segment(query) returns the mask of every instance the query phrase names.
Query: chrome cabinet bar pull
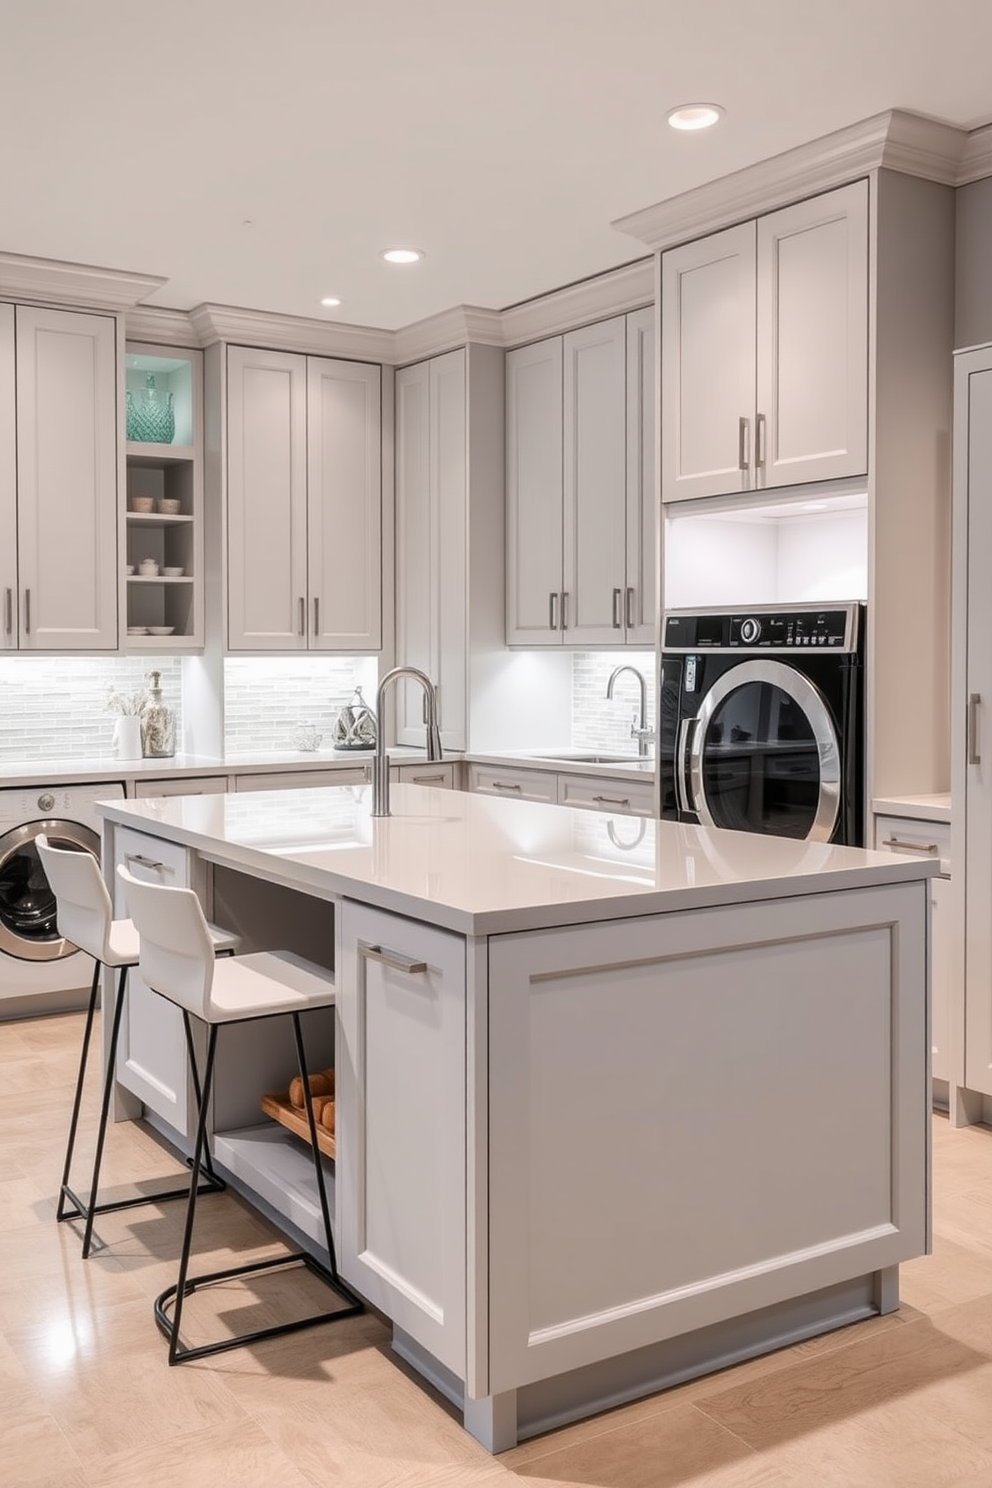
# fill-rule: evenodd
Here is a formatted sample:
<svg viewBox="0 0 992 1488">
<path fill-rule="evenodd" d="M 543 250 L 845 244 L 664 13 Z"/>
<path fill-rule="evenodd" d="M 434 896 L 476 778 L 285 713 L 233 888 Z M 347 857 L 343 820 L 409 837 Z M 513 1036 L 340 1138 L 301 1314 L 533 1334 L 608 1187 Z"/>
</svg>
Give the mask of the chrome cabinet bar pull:
<svg viewBox="0 0 992 1488">
<path fill-rule="evenodd" d="M 747 472 L 750 464 L 749 447 L 749 418 L 745 416 L 740 416 L 739 421 L 738 441 L 739 467 L 741 472 Z"/>
<path fill-rule="evenodd" d="M 319 625 L 319 598 L 315 597 L 313 603 L 313 632 L 315 637 L 319 637 L 320 632 Z"/>
<path fill-rule="evenodd" d="M 369 960 L 381 963 L 392 969 L 411 975 L 423 975 L 428 970 L 427 963 L 405 956 L 401 953 L 392 951 L 382 946 L 369 946 L 359 943 L 359 955 Z"/>
<path fill-rule="evenodd" d="M 522 788 L 520 783 L 516 782 L 505 782 L 496 780 L 492 782 L 492 788 L 496 790 L 503 790 L 520 792 Z"/>
<path fill-rule="evenodd" d="M 937 843 L 926 843 L 905 841 L 894 837 L 883 840 L 882 846 L 895 851 L 905 851 L 935 856 L 939 854 L 939 847 Z"/>
<path fill-rule="evenodd" d="M 598 804 L 613 805 L 624 807 L 629 807 L 630 803 L 629 798 L 617 798 L 601 795 L 596 795 L 591 799 Z"/>
<path fill-rule="evenodd" d="M 634 615 L 634 601 L 635 591 L 633 587 L 626 588 L 626 626 L 628 630 L 633 629 L 635 624 Z"/>
<path fill-rule="evenodd" d="M 756 417 L 755 450 L 754 464 L 756 470 L 763 468 L 765 463 L 765 415 L 759 412 Z"/>
<path fill-rule="evenodd" d="M 24 602 L 25 628 L 25 634 L 30 636 L 31 630 L 31 593 L 30 589 L 25 589 Z"/>
<path fill-rule="evenodd" d="M 299 611 L 298 624 L 298 633 L 301 637 L 305 636 L 305 626 L 306 622 L 305 609 L 305 599 L 301 596 L 298 602 Z"/>
<path fill-rule="evenodd" d="M 615 587 L 612 592 L 612 625 L 614 629 L 622 629 L 622 624 L 621 607 L 622 591 L 619 587 Z"/>
<path fill-rule="evenodd" d="M 136 853 L 132 854 L 125 853 L 124 857 L 125 865 L 136 864 L 148 870 L 160 871 L 165 870 L 166 866 L 162 861 L 153 860 L 141 854 Z"/>
<path fill-rule="evenodd" d="M 431 784 L 444 782 L 447 777 L 442 773 L 431 775 L 416 775 L 409 777 L 412 783 Z"/>
<path fill-rule="evenodd" d="M 978 765 L 981 761 L 978 745 L 978 712 L 981 702 L 981 695 L 973 692 L 969 697 L 968 707 L 967 738 L 968 765 Z"/>
<path fill-rule="evenodd" d="M 563 591 L 561 595 L 561 628 L 563 632 L 567 627 L 567 602 L 569 597 L 568 592 Z"/>
<path fill-rule="evenodd" d="M 5 620 L 4 624 L 5 634 L 9 636 L 13 633 L 13 589 L 9 587 L 5 589 L 5 604 L 4 608 Z"/>
<path fill-rule="evenodd" d="M 558 629 L 557 608 L 559 595 L 552 591 L 549 595 L 549 628 L 553 631 Z"/>
</svg>

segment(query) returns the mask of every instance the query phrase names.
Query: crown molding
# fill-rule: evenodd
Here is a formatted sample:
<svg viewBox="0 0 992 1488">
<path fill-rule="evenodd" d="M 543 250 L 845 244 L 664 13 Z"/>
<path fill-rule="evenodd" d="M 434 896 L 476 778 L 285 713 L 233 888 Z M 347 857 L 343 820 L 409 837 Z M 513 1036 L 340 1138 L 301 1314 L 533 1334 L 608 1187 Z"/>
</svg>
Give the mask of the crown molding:
<svg viewBox="0 0 992 1488">
<path fill-rule="evenodd" d="M 572 327 L 631 310 L 653 302 L 655 297 L 654 267 L 652 258 L 645 258 L 504 310 L 501 315 L 504 346 L 510 347 L 567 330 Z"/>
<path fill-rule="evenodd" d="M 189 320 L 200 347 L 219 341 L 226 341 L 300 353 L 340 357 L 373 362 L 388 362 L 392 360 L 393 332 L 376 328 L 264 313 L 242 308 L 203 303 L 189 312 Z"/>
<path fill-rule="evenodd" d="M 99 267 L 0 252 L 0 294 L 13 298 L 124 312 L 168 282 L 160 276 L 141 275 Z"/>
<path fill-rule="evenodd" d="M 662 202 L 615 220 L 611 225 L 658 250 L 766 212 L 829 189 L 883 167 L 956 186 L 967 135 L 955 127 L 900 110 L 893 109 Z"/>
<path fill-rule="evenodd" d="M 962 185 L 992 176 L 992 125 L 988 125 L 971 132 L 967 137 L 957 184 Z"/>
<path fill-rule="evenodd" d="M 180 310 L 151 306 L 139 306 L 125 313 L 125 339 L 159 345 L 185 348 L 198 347 L 200 343 L 191 323 L 188 313 Z"/>
<path fill-rule="evenodd" d="M 455 307 L 400 329 L 393 333 L 394 343 L 392 356 L 388 359 L 398 365 L 404 365 L 425 359 L 469 342 L 500 346 L 504 344 L 501 313 L 495 310 L 465 305 Z"/>
</svg>

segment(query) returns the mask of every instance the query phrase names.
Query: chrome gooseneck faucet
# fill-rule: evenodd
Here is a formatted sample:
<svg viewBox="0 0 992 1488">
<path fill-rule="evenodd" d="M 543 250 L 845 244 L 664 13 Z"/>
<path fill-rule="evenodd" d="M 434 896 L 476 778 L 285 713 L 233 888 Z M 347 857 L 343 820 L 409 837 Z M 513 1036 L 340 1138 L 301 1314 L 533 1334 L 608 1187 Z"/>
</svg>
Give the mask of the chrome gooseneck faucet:
<svg viewBox="0 0 992 1488">
<path fill-rule="evenodd" d="M 376 699 L 377 732 L 373 771 L 373 792 L 372 817 L 389 816 L 389 762 L 385 746 L 384 705 L 387 692 L 392 683 L 403 677 L 413 678 L 423 686 L 426 702 L 426 744 L 428 761 L 434 762 L 442 760 L 442 750 L 437 715 L 437 698 L 435 685 L 423 671 L 413 666 L 398 666 L 386 672 L 379 683 Z"/>
<path fill-rule="evenodd" d="M 629 672 L 636 678 L 639 685 L 639 710 L 638 717 L 631 729 L 631 737 L 637 739 L 639 757 L 646 758 L 650 755 L 650 746 L 654 743 L 655 733 L 647 727 L 647 685 L 643 674 L 631 664 L 621 664 L 614 669 L 608 680 L 606 694 L 607 700 L 613 700 L 614 686 L 618 677 L 625 672 Z"/>
</svg>

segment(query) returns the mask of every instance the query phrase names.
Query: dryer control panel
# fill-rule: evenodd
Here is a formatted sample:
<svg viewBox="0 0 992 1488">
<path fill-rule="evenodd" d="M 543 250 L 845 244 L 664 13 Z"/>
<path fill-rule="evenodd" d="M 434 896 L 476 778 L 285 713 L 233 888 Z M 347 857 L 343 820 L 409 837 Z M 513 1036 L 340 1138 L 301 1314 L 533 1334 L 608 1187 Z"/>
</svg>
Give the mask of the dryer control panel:
<svg viewBox="0 0 992 1488">
<path fill-rule="evenodd" d="M 735 650 L 789 652 L 799 648 L 812 648 L 853 653 L 859 649 L 859 623 L 861 607 L 858 603 L 823 607 L 804 606 L 732 612 L 724 611 L 669 612 L 665 617 L 663 632 L 663 650 L 673 652 L 712 650 Z"/>
</svg>

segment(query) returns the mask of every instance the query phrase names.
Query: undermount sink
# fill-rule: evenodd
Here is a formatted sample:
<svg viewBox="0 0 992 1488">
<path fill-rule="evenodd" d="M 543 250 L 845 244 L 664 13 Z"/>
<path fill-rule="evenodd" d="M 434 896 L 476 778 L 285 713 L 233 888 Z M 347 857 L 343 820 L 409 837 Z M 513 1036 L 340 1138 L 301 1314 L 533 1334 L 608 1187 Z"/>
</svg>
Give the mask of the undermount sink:
<svg viewBox="0 0 992 1488">
<path fill-rule="evenodd" d="M 560 762 L 605 765 L 620 765 L 640 763 L 644 762 L 644 758 L 637 755 L 627 755 L 588 753 L 574 753 L 570 751 L 560 751 L 551 753 L 535 753 L 534 758 Z"/>
</svg>

